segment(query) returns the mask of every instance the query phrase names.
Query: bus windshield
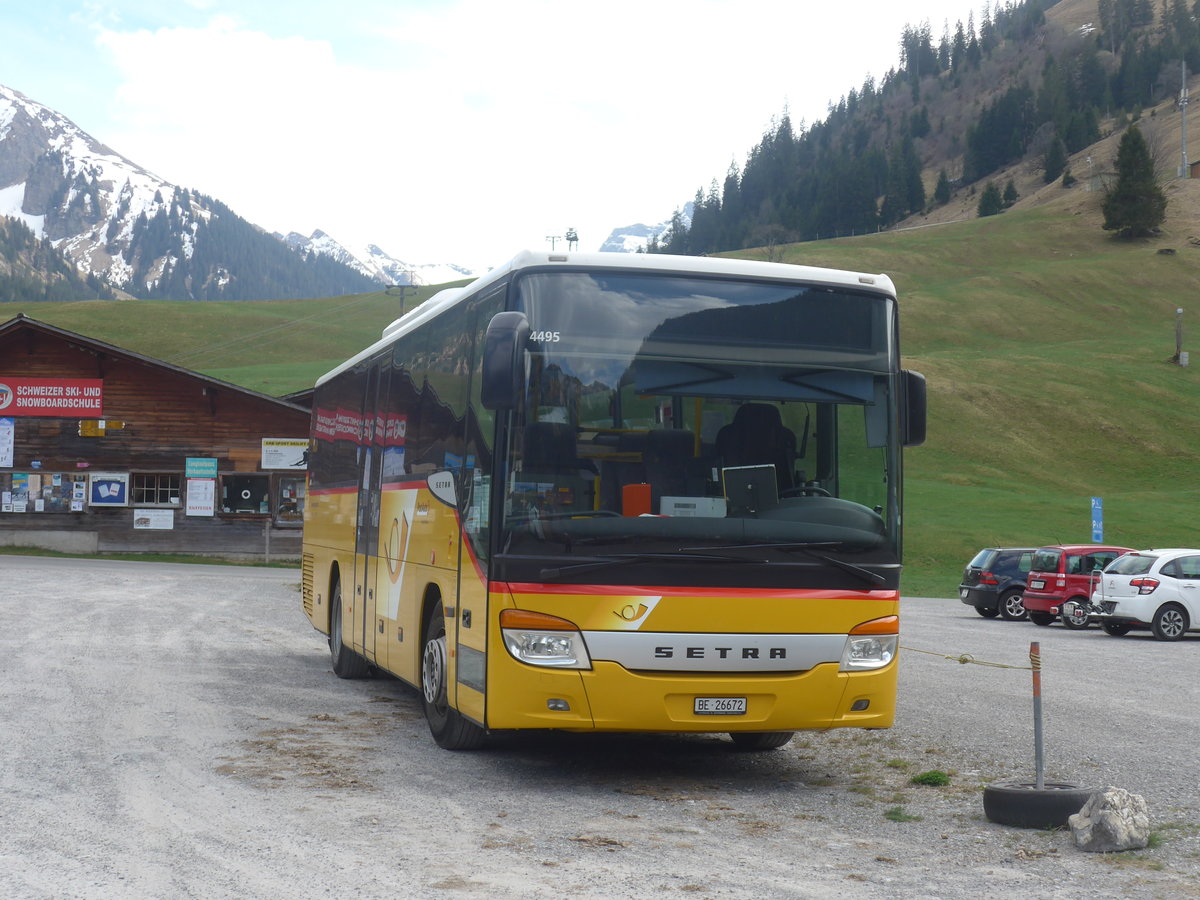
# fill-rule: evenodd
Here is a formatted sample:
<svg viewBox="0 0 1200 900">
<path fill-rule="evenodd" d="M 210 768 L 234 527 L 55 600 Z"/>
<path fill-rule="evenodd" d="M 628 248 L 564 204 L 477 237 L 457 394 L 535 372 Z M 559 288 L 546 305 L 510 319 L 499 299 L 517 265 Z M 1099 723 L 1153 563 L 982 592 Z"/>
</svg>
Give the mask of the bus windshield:
<svg viewBox="0 0 1200 900">
<path fill-rule="evenodd" d="M 669 578 L 699 583 L 746 561 L 811 566 L 815 553 L 825 560 L 893 562 L 898 558 L 897 350 L 894 344 L 894 299 L 887 295 L 811 284 L 646 273 L 557 271 L 530 273 L 516 279 L 513 307 L 526 315 L 531 329 L 526 393 L 508 428 L 499 562 L 509 559 L 508 576 L 604 582 L 646 581 L 638 565 L 665 565 L 670 554 L 681 571 Z"/>
</svg>

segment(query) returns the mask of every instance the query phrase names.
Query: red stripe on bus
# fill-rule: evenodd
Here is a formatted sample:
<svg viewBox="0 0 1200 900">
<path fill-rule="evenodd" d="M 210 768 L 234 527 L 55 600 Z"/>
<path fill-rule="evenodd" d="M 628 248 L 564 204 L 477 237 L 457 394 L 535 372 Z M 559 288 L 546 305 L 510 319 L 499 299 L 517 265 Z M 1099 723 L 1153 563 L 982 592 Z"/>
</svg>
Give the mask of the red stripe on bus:
<svg viewBox="0 0 1200 900">
<path fill-rule="evenodd" d="M 749 596 L 765 599 L 783 599 L 801 597 L 808 599 L 844 599 L 848 596 L 884 602 L 895 602 L 899 596 L 899 591 L 842 591 L 826 589 L 728 588 L 684 587 L 661 587 L 601 584 L 565 585 L 538 583 L 507 583 L 494 581 L 489 583 L 489 591 L 531 594 L 607 595 L 618 596 L 638 595 L 655 596 L 711 596 L 720 597 L 729 596 L 744 597 Z"/>
</svg>

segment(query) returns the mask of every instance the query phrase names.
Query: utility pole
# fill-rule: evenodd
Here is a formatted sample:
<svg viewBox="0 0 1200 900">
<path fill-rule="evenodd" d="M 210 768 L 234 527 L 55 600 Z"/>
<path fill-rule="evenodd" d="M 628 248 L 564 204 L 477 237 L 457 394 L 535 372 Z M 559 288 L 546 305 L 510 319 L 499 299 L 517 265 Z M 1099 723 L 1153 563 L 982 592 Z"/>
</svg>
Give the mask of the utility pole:
<svg viewBox="0 0 1200 900">
<path fill-rule="evenodd" d="M 1187 117 L 1188 95 L 1186 67 L 1186 61 L 1181 60 L 1181 87 L 1179 101 L 1181 120 L 1181 163 L 1179 171 L 1179 178 L 1189 178 L 1189 167 L 1187 147 Z"/>
<path fill-rule="evenodd" d="M 1189 361 L 1187 352 L 1182 350 L 1183 344 L 1183 329 L 1182 322 L 1184 309 L 1177 307 L 1176 314 L 1176 324 L 1175 328 L 1176 336 L 1176 351 L 1173 361 L 1179 365 L 1186 367 Z"/>
<path fill-rule="evenodd" d="M 551 243 L 552 252 L 555 248 L 557 240 L 561 240 L 564 238 L 562 236 L 554 235 L 549 235 L 551 236 L 546 236 L 546 240 Z"/>
</svg>

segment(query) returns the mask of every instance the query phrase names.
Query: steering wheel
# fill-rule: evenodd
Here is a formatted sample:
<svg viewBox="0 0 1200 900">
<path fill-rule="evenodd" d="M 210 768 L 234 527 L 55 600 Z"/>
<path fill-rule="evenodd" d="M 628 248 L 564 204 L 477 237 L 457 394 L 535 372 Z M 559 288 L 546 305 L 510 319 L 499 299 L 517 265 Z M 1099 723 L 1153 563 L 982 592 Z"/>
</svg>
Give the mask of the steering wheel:
<svg viewBox="0 0 1200 900">
<path fill-rule="evenodd" d="M 819 496 L 832 497 L 832 494 L 826 489 L 813 485 L 803 485 L 787 489 L 780 493 L 780 497 L 815 496 Z"/>
</svg>

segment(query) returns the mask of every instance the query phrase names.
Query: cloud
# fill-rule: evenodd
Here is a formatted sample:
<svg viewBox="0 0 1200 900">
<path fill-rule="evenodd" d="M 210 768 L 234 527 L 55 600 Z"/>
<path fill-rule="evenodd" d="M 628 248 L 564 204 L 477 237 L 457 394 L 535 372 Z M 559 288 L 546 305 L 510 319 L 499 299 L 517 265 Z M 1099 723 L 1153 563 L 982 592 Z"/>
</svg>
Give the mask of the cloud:
<svg viewBox="0 0 1200 900">
<path fill-rule="evenodd" d="M 292 18 L 277 16 L 256 28 L 239 16 L 214 15 L 194 27 L 100 28 L 98 41 L 121 78 L 110 113 L 117 129 L 104 142 L 168 180 L 213 195 L 250 220 L 275 231 L 323 229 L 349 245 L 370 241 L 411 262 L 452 261 L 479 267 L 502 262 L 521 246 L 545 247 L 545 236 L 576 227 L 584 249 L 594 249 L 617 225 L 660 221 L 738 162 L 789 103 L 794 120 L 823 118 L 826 103 L 896 63 L 900 23 L 881 42 L 859 34 L 867 17 L 848 23 L 846 9 L 750 0 L 663 0 L 653 3 L 614 0 L 602 7 L 531 0 L 466 0 L 448 4 L 353 4 L 335 29 L 318 27 L 331 13 L 299 2 Z M 904 21 L 889 3 L 870 5 Z"/>
</svg>

